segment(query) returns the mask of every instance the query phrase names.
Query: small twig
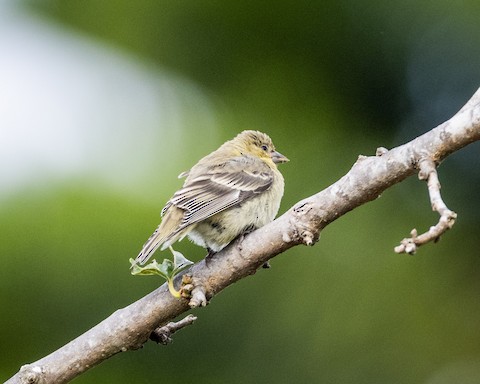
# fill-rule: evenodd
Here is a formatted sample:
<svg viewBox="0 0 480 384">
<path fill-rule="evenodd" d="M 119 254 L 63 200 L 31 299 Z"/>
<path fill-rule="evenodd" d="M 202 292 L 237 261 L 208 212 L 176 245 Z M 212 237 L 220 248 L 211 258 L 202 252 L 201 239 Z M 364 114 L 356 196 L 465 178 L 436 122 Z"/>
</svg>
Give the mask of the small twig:
<svg viewBox="0 0 480 384">
<path fill-rule="evenodd" d="M 208 303 L 208 301 L 206 297 L 206 290 L 204 286 L 199 284 L 198 285 L 194 285 L 194 287 L 192 291 L 191 292 L 191 296 L 190 300 L 188 304 L 190 308 L 205 307 Z"/>
<path fill-rule="evenodd" d="M 439 240 L 440 236 L 453 226 L 457 217 L 456 213 L 448 209 L 441 196 L 440 190 L 441 186 L 438 177 L 436 166 L 433 160 L 426 158 L 419 162 L 419 166 L 420 170 L 418 176 L 420 180 L 426 180 L 427 182 L 430 199 L 433 210 L 439 213 L 440 218 L 437 224 L 424 233 L 418 236 L 416 229 L 411 230 L 411 238 L 404 238 L 399 245 L 394 249 L 396 253 L 403 253 L 414 254 L 418 247 L 431 241 L 435 242 Z"/>
<path fill-rule="evenodd" d="M 206 296 L 206 289 L 201 283 L 198 279 L 194 279 L 192 275 L 187 273 L 182 276 L 182 286 L 180 291 L 181 297 L 189 300 L 188 304 L 190 308 L 205 307 L 208 303 Z"/>
<path fill-rule="evenodd" d="M 190 314 L 178 322 L 170 322 L 164 326 L 158 328 L 154 330 L 150 336 L 150 339 L 162 345 L 166 345 L 172 342 L 171 335 L 177 331 L 189 325 L 193 324 L 193 322 L 197 320 L 197 317 L 191 314 Z"/>
</svg>

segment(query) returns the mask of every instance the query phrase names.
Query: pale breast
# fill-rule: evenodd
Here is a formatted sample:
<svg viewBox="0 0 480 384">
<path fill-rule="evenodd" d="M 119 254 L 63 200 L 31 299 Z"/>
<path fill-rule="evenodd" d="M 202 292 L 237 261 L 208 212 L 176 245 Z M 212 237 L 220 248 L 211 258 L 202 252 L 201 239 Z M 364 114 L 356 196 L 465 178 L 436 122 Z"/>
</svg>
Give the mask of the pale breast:
<svg viewBox="0 0 480 384">
<path fill-rule="evenodd" d="M 276 181 L 272 183 L 272 187 L 268 190 L 240 204 L 217 214 L 196 224 L 192 230 L 188 233 L 188 237 L 196 244 L 217 252 L 222 249 L 238 236 L 243 233 L 252 231 L 265 225 L 273 220 L 278 212 L 281 200 L 284 190 L 284 181 L 282 176 L 278 170 L 275 174 Z"/>
</svg>

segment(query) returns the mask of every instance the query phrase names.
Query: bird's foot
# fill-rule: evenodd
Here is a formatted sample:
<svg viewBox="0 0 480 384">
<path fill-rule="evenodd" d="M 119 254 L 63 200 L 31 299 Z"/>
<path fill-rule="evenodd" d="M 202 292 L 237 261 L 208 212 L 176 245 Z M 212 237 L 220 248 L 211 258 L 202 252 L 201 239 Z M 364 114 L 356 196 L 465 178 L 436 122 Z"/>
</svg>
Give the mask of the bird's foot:
<svg viewBox="0 0 480 384">
<path fill-rule="evenodd" d="M 213 257 L 216 253 L 216 252 L 209 248 L 207 248 L 208 253 L 207 254 L 205 257 L 205 264 L 207 267 L 208 268 L 210 267 L 209 264 L 211 261 Z"/>
</svg>

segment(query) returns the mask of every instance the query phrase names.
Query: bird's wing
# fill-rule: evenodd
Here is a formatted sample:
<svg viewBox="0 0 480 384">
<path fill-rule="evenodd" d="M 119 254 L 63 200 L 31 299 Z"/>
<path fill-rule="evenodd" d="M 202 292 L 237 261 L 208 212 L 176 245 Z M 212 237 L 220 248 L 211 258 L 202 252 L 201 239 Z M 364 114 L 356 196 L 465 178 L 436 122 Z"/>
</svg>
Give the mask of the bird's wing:
<svg viewBox="0 0 480 384">
<path fill-rule="evenodd" d="M 188 179 L 183 188 L 176 192 L 164 208 L 162 214 L 173 205 L 185 211 L 179 230 L 183 228 L 212 216 L 226 209 L 239 204 L 257 194 L 261 193 L 269 188 L 273 181 L 273 171 L 262 160 L 248 157 L 239 157 L 231 160 L 219 166 Z"/>
</svg>

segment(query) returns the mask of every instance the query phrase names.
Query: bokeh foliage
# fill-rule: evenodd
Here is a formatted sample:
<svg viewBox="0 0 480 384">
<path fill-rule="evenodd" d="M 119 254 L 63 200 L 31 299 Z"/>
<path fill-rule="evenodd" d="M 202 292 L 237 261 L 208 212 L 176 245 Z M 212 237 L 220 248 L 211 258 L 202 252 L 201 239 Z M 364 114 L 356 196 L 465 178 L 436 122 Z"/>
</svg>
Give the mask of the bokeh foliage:
<svg viewBox="0 0 480 384">
<path fill-rule="evenodd" d="M 158 200 L 148 202 L 137 195 L 117 190 L 89 175 L 24 190 L 0 202 L 1 306 L 1 378 L 9 377 L 24 363 L 34 361 L 72 339 L 118 309 L 154 289 L 159 279 L 131 277 L 127 259 L 134 257 L 158 221 L 157 212 L 179 185 L 174 176 L 245 127 L 268 131 L 280 151 L 292 160 L 281 167 L 287 183 L 281 210 L 332 183 L 349 169 L 359 154 L 373 154 L 377 146 L 397 146 L 450 117 L 480 85 L 480 7 L 477 1 L 463 1 L 461 8 L 448 2 L 316 1 L 135 1 L 47 1 L 26 2 L 29 12 L 136 55 L 137 59 L 198 84 L 215 105 L 218 136 L 211 139 L 189 123 L 177 151 L 181 156 L 180 164 L 168 164 L 167 176 L 157 167 L 148 188 L 158 190 Z M 478 245 L 480 174 L 477 144 L 447 159 L 440 169 L 445 200 L 459 215 L 458 223 L 438 244 L 425 246 L 415 257 L 394 255 L 393 248 L 414 226 L 423 231 L 437 219 L 430 209 L 425 185 L 412 178 L 386 192 L 381 198 L 346 215 L 325 230 L 319 243 L 311 248 L 297 247 L 273 260 L 271 270 L 264 270 L 224 291 L 205 309 L 194 311 L 200 317 L 196 324 L 176 334 L 174 343 L 166 348 L 149 343 L 140 351 L 120 354 L 81 376 L 78 383 L 118 382 L 278 383 L 303 382 L 336 383 L 471 383 L 480 381 L 480 264 Z M 199 259 L 204 251 L 185 242 L 180 247 L 189 259 Z"/>
</svg>

